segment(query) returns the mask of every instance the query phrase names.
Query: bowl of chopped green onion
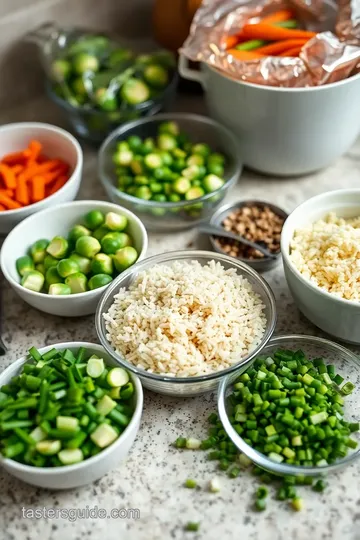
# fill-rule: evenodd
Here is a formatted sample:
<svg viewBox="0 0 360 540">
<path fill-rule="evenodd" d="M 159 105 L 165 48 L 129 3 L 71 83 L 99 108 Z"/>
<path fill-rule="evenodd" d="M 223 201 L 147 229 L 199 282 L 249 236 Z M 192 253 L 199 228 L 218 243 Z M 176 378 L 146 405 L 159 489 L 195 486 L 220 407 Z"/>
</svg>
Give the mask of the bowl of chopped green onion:
<svg viewBox="0 0 360 540">
<path fill-rule="evenodd" d="M 242 452 L 256 465 L 274 474 L 298 476 L 316 476 L 335 471 L 355 461 L 360 455 L 360 415 L 358 406 L 360 382 L 360 364 L 355 355 L 342 346 L 320 337 L 297 335 L 272 338 L 251 366 L 230 375 L 221 381 L 218 394 L 218 405 L 219 415 L 225 431 L 237 448 Z"/>
<path fill-rule="evenodd" d="M 93 482 L 117 466 L 127 455 L 135 439 L 139 428 L 143 404 L 143 395 L 141 383 L 137 377 L 120 368 L 116 364 L 100 345 L 82 342 L 67 342 L 40 348 L 31 347 L 27 355 L 14 362 L 0 374 L 0 462 L 7 472 L 27 483 L 48 489 L 70 489 Z"/>
<path fill-rule="evenodd" d="M 148 229 L 160 231 L 174 231 L 194 227 L 201 222 L 208 221 L 237 182 L 242 170 L 242 163 L 237 139 L 229 130 L 216 121 L 206 117 L 187 113 L 161 114 L 135 121 L 119 127 L 104 142 L 99 153 L 98 172 L 100 180 L 110 199 L 136 213 Z"/>
</svg>

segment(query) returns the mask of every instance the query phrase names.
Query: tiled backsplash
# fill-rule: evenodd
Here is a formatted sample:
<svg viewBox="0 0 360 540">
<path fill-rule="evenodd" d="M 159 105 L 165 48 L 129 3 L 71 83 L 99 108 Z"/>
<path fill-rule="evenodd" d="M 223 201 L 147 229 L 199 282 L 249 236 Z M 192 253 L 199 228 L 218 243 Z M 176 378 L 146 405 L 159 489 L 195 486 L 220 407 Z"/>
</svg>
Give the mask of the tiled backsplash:
<svg viewBox="0 0 360 540">
<path fill-rule="evenodd" d="M 5 109 L 27 99 L 31 99 L 43 91 L 43 75 L 36 54 L 35 47 L 22 41 L 24 35 L 43 23 L 50 21 L 55 21 L 60 25 L 72 25 L 110 31 L 114 32 L 127 40 L 145 40 L 151 35 L 151 12 L 152 0 L 0 0 L 0 110 Z"/>
</svg>

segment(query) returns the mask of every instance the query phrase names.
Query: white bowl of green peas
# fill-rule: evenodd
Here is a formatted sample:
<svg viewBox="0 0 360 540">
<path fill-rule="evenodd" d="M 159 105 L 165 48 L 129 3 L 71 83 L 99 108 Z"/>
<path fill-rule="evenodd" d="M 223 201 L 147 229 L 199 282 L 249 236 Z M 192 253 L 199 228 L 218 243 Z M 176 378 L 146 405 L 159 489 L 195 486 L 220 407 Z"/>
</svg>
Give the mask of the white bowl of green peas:
<svg viewBox="0 0 360 540">
<path fill-rule="evenodd" d="M 10 365 L 0 376 L 0 462 L 7 472 L 26 483 L 49 489 L 70 489 L 93 482 L 117 466 L 129 452 L 139 429 L 143 405 L 143 392 L 139 379 L 116 364 L 100 345 L 83 342 L 66 342 L 37 349 L 32 347 L 28 354 Z"/>
<path fill-rule="evenodd" d="M 32 215 L 14 228 L 3 243 L 0 258 L 2 271 L 9 284 L 24 301 L 40 310 L 54 315 L 72 317 L 87 315 L 95 312 L 98 303 L 107 285 L 118 275 L 138 260 L 145 258 L 148 244 L 147 234 L 144 226 L 138 217 L 128 210 L 115 204 L 101 201 L 74 201 Z"/>
</svg>

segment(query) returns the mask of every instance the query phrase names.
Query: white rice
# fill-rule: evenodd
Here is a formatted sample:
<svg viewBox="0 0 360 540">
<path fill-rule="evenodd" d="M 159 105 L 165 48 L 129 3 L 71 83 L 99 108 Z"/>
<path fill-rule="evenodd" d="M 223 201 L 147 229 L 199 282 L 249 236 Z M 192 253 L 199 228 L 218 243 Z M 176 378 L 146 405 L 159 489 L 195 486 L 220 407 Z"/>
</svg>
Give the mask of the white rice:
<svg viewBox="0 0 360 540">
<path fill-rule="evenodd" d="M 139 274 L 128 289 L 121 289 L 115 297 L 113 304 L 104 316 L 108 340 L 115 350 L 129 362 L 147 371 L 170 376 L 187 377 L 207 374 L 227 368 L 236 363 L 258 345 L 265 331 L 266 326 L 265 307 L 259 295 L 255 292 L 247 279 L 237 274 L 234 269 L 225 270 L 219 262 L 211 261 L 203 267 L 198 261 L 193 260 L 189 262 L 178 261 L 168 265 L 157 265 Z"/>
</svg>

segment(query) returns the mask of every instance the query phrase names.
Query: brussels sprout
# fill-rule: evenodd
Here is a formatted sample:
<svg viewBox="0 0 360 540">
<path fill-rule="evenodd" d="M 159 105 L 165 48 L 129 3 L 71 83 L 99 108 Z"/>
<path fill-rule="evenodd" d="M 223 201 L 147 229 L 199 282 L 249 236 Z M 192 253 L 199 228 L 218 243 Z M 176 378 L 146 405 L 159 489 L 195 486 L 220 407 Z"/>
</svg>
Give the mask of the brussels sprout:
<svg viewBox="0 0 360 540">
<path fill-rule="evenodd" d="M 113 262 L 117 271 L 120 272 L 124 271 L 135 263 L 138 257 L 138 253 L 137 253 L 136 249 L 130 246 L 128 246 L 118 250 L 113 257 Z"/>
<path fill-rule="evenodd" d="M 45 269 L 46 270 L 47 270 L 51 267 L 57 266 L 58 262 L 58 259 L 55 258 L 48 254 L 46 254 L 46 255 L 43 262 Z"/>
<path fill-rule="evenodd" d="M 35 264 L 43 262 L 46 255 L 46 249 L 49 244 L 49 241 L 45 239 L 40 239 L 33 244 L 30 249 L 30 253 L 32 257 Z"/>
<path fill-rule="evenodd" d="M 150 189 L 153 194 L 157 194 L 162 192 L 164 188 L 164 185 L 158 182 L 151 182 L 149 186 Z"/>
<path fill-rule="evenodd" d="M 150 200 L 151 196 L 151 191 L 149 187 L 145 186 L 141 186 L 137 188 L 135 192 L 135 197 L 145 200 Z"/>
<path fill-rule="evenodd" d="M 57 283 L 61 283 L 63 281 L 61 277 L 58 273 L 57 268 L 54 266 L 52 266 L 46 271 L 45 278 L 47 284 L 50 285 Z"/>
<path fill-rule="evenodd" d="M 189 179 L 188 178 L 180 177 L 179 179 L 175 181 L 173 187 L 173 191 L 179 194 L 184 194 L 191 188 L 191 184 Z"/>
<path fill-rule="evenodd" d="M 192 154 L 196 154 L 200 155 L 205 158 L 206 158 L 210 155 L 211 151 L 209 144 L 199 143 L 194 145 L 193 145 L 191 149 Z"/>
<path fill-rule="evenodd" d="M 156 150 L 155 140 L 153 138 L 149 137 L 145 139 L 141 148 L 141 154 L 145 155 L 154 151 L 155 150 Z"/>
<path fill-rule="evenodd" d="M 181 196 L 176 193 L 171 193 L 169 196 L 169 202 L 171 202 L 175 203 L 181 201 Z"/>
<path fill-rule="evenodd" d="M 148 153 L 144 158 L 144 163 L 148 169 L 156 169 L 162 166 L 163 164 L 162 159 L 160 155 L 155 153 Z"/>
<path fill-rule="evenodd" d="M 148 86 L 142 81 L 138 79 L 134 78 L 129 78 L 123 85 L 121 89 L 121 96 L 124 101 L 130 105 L 136 105 L 142 103 L 146 101 L 150 98 L 150 90 Z"/>
<path fill-rule="evenodd" d="M 135 156 L 132 160 L 130 164 L 131 171 L 132 171 L 134 175 L 142 175 L 144 171 L 143 162 L 143 158 L 140 156 Z"/>
<path fill-rule="evenodd" d="M 115 96 L 111 94 L 109 90 L 105 88 L 100 88 L 96 90 L 94 98 L 95 102 L 98 106 L 100 108 L 105 111 L 110 112 L 114 111 L 118 108 L 118 104 Z"/>
<path fill-rule="evenodd" d="M 99 242 L 108 232 L 109 234 L 109 231 L 105 226 L 101 226 L 93 231 L 92 236 L 98 240 Z"/>
<path fill-rule="evenodd" d="M 31 270 L 33 271 L 26 272 L 22 278 L 21 281 L 21 285 L 25 288 L 31 290 L 35 292 L 40 292 L 44 284 L 45 279 L 43 274 L 35 270 Z"/>
<path fill-rule="evenodd" d="M 85 83 L 82 77 L 77 77 L 79 78 L 74 79 L 71 85 L 74 92 L 78 99 L 87 97 L 88 93 L 86 88 Z"/>
<path fill-rule="evenodd" d="M 124 166 L 122 167 L 127 167 L 131 165 L 134 156 L 131 150 L 124 149 L 120 150 L 118 148 L 117 153 L 114 154 L 113 158 L 113 162 L 117 165 Z"/>
<path fill-rule="evenodd" d="M 85 257 L 92 258 L 101 250 L 101 246 L 99 241 L 95 238 L 91 236 L 83 236 L 78 239 L 76 243 L 76 252 L 80 255 Z"/>
<path fill-rule="evenodd" d="M 100 210 L 92 210 L 85 215 L 84 220 L 86 227 L 91 230 L 97 229 L 103 225 L 105 220 L 104 215 Z"/>
<path fill-rule="evenodd" d="M 132 179 L 134 183 L 134 184 L 139 185 L 148 185 L 149 183 L 149 179 L 147 176 L 141 175 L 137 175 Z"/>
<path fill-rule="evenodd" d="M 187 159 L 186 164 L 189 166 L 194 166 L 192 165 L 199 166 L 203 166 L 205 162 L 205 161 L 204 157 L 198 154 L 193 154 L 195 155 L 192 155 Z"/>
<path fill-rule="evenodd" d="M 77 74 L 81 75 L 87 72 L 94 72 L 98 71 L 99 67 L 99 63 L 98 59 L 94 56 L 86 53 L 80 53 L 74 57 L 73 62 L 73 69 Z"/>
<path fill-rule="evenodd" d="M 132 51 L 128 49 L 123 48 L 119 48 L 112 51 L 109 56 L 107 63 L 111 68 L 118 66 L 118 65 L 128 61 L 132 59 L 133 55 Z"/>
<path fill-rule="evenodd" d="M 175 137 L 167 133 L 160 133 L 157 139 L 159 150 L 169 151 L 174 150 L 177 146 L 177 142 Z"/>
<path fill-rule="evenodd" d="M 68 249 L 68 241 L 64 238 L 60 236 L 55 236 L 51 241 L 46 249 L 46 252 L 52 256 L 57 259 L 60 259 L 65 257 Z"/>
<path fill-rule="evenodd" d="M 20 276 L 24 276 L 27 273 L 35 269 L 34 261 L 33 260 L 30 256 L 26 255 L 25 256 L 19 257 L 16 261 L 16 268 Z"/>
<path fill-rule="evenodd" d="M 91 270 L 93 274 L 107 274 L 112 275 L 113 271 L 113 267 L 112 260 L 110 256 L 104 253 L 98 253 L 93 259 L 91 262 Z"/>
<path fill-rule="evenodd" d="M 81 256 L 76 253 L 72 253 L 69 258 L 70 260 L 75 261 L 79 268 L 80 272 L 84 274 L 88 274 L 90 271 L 91 264 L 91 260 L 89 258 Z"/>
<path fill-rule="evenodd" d="M 150 64 L 145 68 L 144 73 L 144 77 L 145 81 L 153 87 L 159 89 L 163 88 L 169 83 L 169 78 L 167 70 L 163 67 L 159 65 L 154 64 Z"/>
<path fill-rule="evenodd" d="M 209 162 L 207 166 L 207 171 L 209 174 L 213 174 L 219 177 L 223 177 L 224 173 L 224 167 L 220 162 L 214 161 L 213 162 Z"/>
<path fill-rule="evenodd" d="M 162 203 L 165 202 L 167 202 L 167 198 L 165 194 L 161 193 L 158 193 L 153 195 L 152 200 Z"/>
<path fill-rule="evenodd" d="M 69 62 L 67 60 L 63 59 L 58 59 L 53 62 L 51 70 L 52 72 L 53 77 L 56 81 L 60 83 L 65 81 L 69 76 L 71 72 L 71 66 Z"/>
<path fill-rule="evenodd" d="M 40 264 L 35 265 L 35 270 L 43 274 L 44 276 L 46 272 L 46 271 L 45 267 L 43 263 L 38 263 Z"/>
<path fill-rule="evenodd" d="M 185 199 L 187 200 L 191 200 L 199 198 L 205 195 L 205 191 L 200 187 L 191 187 L 185 194 Z"/>
<path fill-rule="evenodd" d="M 74 294 L 82 293 L 87 291 L 87 280 L 86 276 L 82 273 L 81 272 L 77 272 L 68 276 L 65 280 L 65 284 L 71 289 L 71 293 Z"/>
<path fill-rule="evenodd" d="M 105 235 L 101 240 L 101 246 L 104 253 L 108 255 L 116 253 L 116 251 L 126 246 L 131 245 L 131 240 L 129 236 L 125 233 L 116 232 L 112 232 Z"/>
<path fill-rule="evenodd" d="M 48 292 L 49 295 L 69 295 L 71 294 L 71 290 L 70 286 L 67 285 L 62 283 L 56 283 L 50 285 Z"/>
<path fill-rule="evenodd" d="M 205 189 L 208 193 L 215 191 L 219 189 L 223 186 L 224 182 L 224 180 L 213 174 L 210 174 L 205 177 L 203 181 L 203 185 Z"/>
<path fill-rule="evenodd" d="M 159 134 L 165 133 L 173 136 L 177 136 L 180 134 L 180 130 L 179 126 L 176 122 L 172 121 L 167 121 L 169 122 L 162 122 L 159 126 L 158 130 Z"/>
<path fill-rule="evenodd" d="M 90 278 L 89 282 L 88 283 L 89 289 L 92 290 L 102 287 L 109 284 L 112 280 L 111 276 L 107 274 L 97 274 Z"/>
<path fill-rule="evenodd" d="M 112 231 L 123 231 L 126 227 L 128 222 L 126 217 L 125 216 L 120 214 L 116 214 L 115 212 L 108 212 L 105 217 L 105 227 Z"/>
<path fill-rule="evenodd" d="M 127 140 L 130 150 L 131 150 L 135 153 L 138 152 L 142 145 L 142 140 L 139 136 L 133 135 L 131 135 Z"/>
<path fill-rule="evenodd" d="M 71 274 L 79 272 L 79 268 L 78 264 L 72 259 L 69 258 L 60 260 L 57 266 L 57 271 L 62 278 L 65 278 Z M 87 238 L 89 237 L 84 237 Z"/>
</svg>

